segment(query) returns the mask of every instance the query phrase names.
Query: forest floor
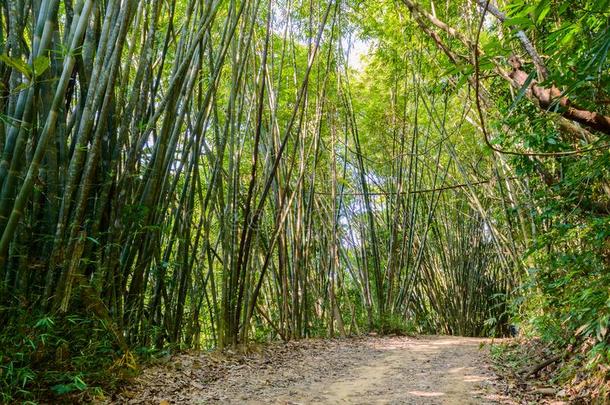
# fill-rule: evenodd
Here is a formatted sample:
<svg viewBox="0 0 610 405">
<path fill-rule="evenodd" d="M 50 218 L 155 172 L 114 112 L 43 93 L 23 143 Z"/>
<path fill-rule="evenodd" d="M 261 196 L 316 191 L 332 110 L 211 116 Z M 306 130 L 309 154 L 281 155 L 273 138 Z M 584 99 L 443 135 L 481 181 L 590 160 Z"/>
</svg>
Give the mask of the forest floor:
<svg viewBox="0 0 610 405">
<path fill-rule="evenodd" d="M 113 403 L 150 404 L 190 403 L 255 404 L 503 404 L 518 404 L 507 395 L 507 383 L 494 373 L 489 358 L 488 339 L 438 336 L 416 337 L 384 337 L 369 336 L 361 338 L 328 340 L 307 340 L 256 347 L 247 354 L 234 353 L 182 354 L 166 359 L 161 363 L 147 368 L 134 382 L 110 399 Z"/>
</svg>

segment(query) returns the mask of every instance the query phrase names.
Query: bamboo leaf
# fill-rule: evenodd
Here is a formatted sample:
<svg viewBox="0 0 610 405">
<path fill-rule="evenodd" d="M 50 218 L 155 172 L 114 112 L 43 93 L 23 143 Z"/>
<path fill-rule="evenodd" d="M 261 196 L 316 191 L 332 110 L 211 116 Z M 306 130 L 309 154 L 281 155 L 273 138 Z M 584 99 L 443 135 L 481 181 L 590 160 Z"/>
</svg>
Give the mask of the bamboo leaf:
<svg viewBox="0 0 610 405">
<path fill-rule="evenodd" d="M 18 71 L 28 78 L 32 78 L 32 71 L 29 65 L 22 60 L 17 58 L 13 58 L 3 54 L 4 55 L 0 55 L 0 60 L 8 66 Z"/>
<path fill-rule="evenodd" d="M 33 73 L 35 78 L 37 78 L 41 76 L 49 69 L 50 65 L 50 59 L 46 56 L 40 56 L 33 60 Z"/>
</svg>

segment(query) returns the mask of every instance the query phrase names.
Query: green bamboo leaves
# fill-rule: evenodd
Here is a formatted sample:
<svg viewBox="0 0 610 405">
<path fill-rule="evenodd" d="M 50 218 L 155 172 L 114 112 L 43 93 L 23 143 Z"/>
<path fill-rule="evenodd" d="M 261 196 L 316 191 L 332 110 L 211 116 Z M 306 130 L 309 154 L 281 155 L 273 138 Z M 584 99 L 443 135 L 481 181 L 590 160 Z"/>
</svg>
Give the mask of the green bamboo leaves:
<svg viewBox="0 0 610 405">
<path fill-rule="evenodd" d="M 40 56 L 33 60 L 33 62 L 31 66 L 26 63 L 20 59 L 16 58 L 9 57 L 8 55 L 0 55 L 0 61 L 4 63 L 9 67 L 23 74 L 30 81 L 43 75 L 50 67 L 50 59 L 46 56 Z"/>
<path fill-rule="evenodd" d="M 448 256 L 467 254 L 469 247 L 454 240 L 461 235 L 474 239 L 486 219 L 487 206 L 474 193 L 461 196 L 470 202 L 453 211 L 454 203 L 442 193 L 449 181 L 469 181 L 470 173 L 455 166 L 461 157 L 449 150 L 448 132 L 461 129 L 447 124 L 446 114 L 457 114 L 453 102 L 427 93 L 420 77 L 424 68 L 410 65 L 407 56 L 377 72 L 357 75 L 346 65 L 344 43 L 351 25 L 348 5 L 340 1 L 194 0 L 51 1 L 32 7 L 22 0 L 15 11 L 2 2 L 0 17 L 12 40 L 2 60 L 0 80 L 7 96 L 0 104 L 3 124 L 0 179 L 0 304 L 13 309 L 24 298 L 35 312 L 63 316 L 79 311 L 101 321 L 122 352 L 134 347 L 226 347 L 265 337 L 291 339 L 323 334 L 341 335 L 423 319 L 430 325 L 448 324 L 439 307 L 450 301 L 448 287 L 462 287 L 461 276 L 472 286 L 462 295 L 474 303 L 455 313 L 469 318 L 460 324 L 477 323 L 492 301 L 472 298 L 476 293 L 493 293 L 506 288 L 495 267 L 483 271 L 490 257 L 500 257 L 501 242 L 474 249 L 475 257 L 467 263 Z M 441 229 L 454 223 L 464 227 L 452 234 Z M 16 323 L 9 311 L 0 313 L 1 320 Z M 6 24 L 5 14 L 26 24 Z M 482 330 L 469 326 L 462 333 L 478 333 Z M 380 86 L 374 91 L 366 87 L 367 81 Z M 423 52 L 409 55 L 420 61 Z M 458 263 L 459 271 L 446 268 Z M 388 157 L 387 165 L 376 160 Z"/>
</svg>

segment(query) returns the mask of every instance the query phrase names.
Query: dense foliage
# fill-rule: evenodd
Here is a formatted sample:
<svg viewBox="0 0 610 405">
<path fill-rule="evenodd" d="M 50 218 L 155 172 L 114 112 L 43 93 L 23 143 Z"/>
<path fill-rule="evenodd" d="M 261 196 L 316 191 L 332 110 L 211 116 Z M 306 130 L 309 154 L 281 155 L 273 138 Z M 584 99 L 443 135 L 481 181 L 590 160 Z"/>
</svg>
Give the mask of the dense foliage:
<svg viewBox="0 0 610 405">
<path fill-rule="evenodd" d="M 250 341 L 355 334 L 363 331 L 441 333 L 477 336 L 505 336 L 511 322 L 518 322 L 526 333 L 542 337 L 560 351 L 578 351 L 600 382 L 610 361 L 607 330 L 610 319 L 610 219 L 609 153 L 606 139 L 610 132 L 609 62 L 610 38 L 608 1 L 476 1 L 433 1 L 151 0 L 6 0 L 0 2 L 0 378 L 1 401 L 68 395 L 84 400 L 135 371 L 140 360 L 178 348 L 222 348 Z"/>
<path fill-rule="evenodd" d="M 501 200 L 497 207 L 507 209 L 507 228 L 503 233 L 515 246 L 522 264 L 522 283 L 513 302 L 513 316 L 527 335 L 540 337 L 564 357 L 566 366 L 560 377 L 563 383 L 583 380 L 578 370 L 585 369 L 591 383 L 602 389 L 590 390 L 602 398 L 610 394 L 604 386 L 608 382 L 607 366 L 610 361 L 608 328 L 610 248 L 610 204 L 608 136 L 610 132 L 609 74 L 610 14 L 607 1 L 510 1 L 499 3 L 481 0 L 475 5 L 452 2 L 443 7 L 437 4 L 404 0 L 420 30 L 420 36 L 428 45 L 441 51 L 445 57 L 438 65 L 446 69 L 443 78 L 453 83 L 453 90 L 477 110 L 468 122 L 478 128 L 476 137 L 494 151 L 494 158 L 505 162 L 519 181 L 495 193 Z M 432 71 L 429 80 L 439 75 Z"/>
</svg>

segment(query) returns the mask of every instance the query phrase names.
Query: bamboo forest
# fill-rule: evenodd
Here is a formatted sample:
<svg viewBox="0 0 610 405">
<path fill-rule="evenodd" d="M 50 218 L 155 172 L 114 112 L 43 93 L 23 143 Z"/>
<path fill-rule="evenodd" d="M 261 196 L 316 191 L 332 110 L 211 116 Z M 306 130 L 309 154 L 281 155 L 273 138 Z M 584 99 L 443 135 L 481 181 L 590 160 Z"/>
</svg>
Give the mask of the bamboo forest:
<svg viewBox="0 0 610 405">
<path fill-rule="evenodd" d="M 457 404 L 610 403 L 610 0 L 0 0 L 0 403 L 92 403 Z"/>
</svg>

